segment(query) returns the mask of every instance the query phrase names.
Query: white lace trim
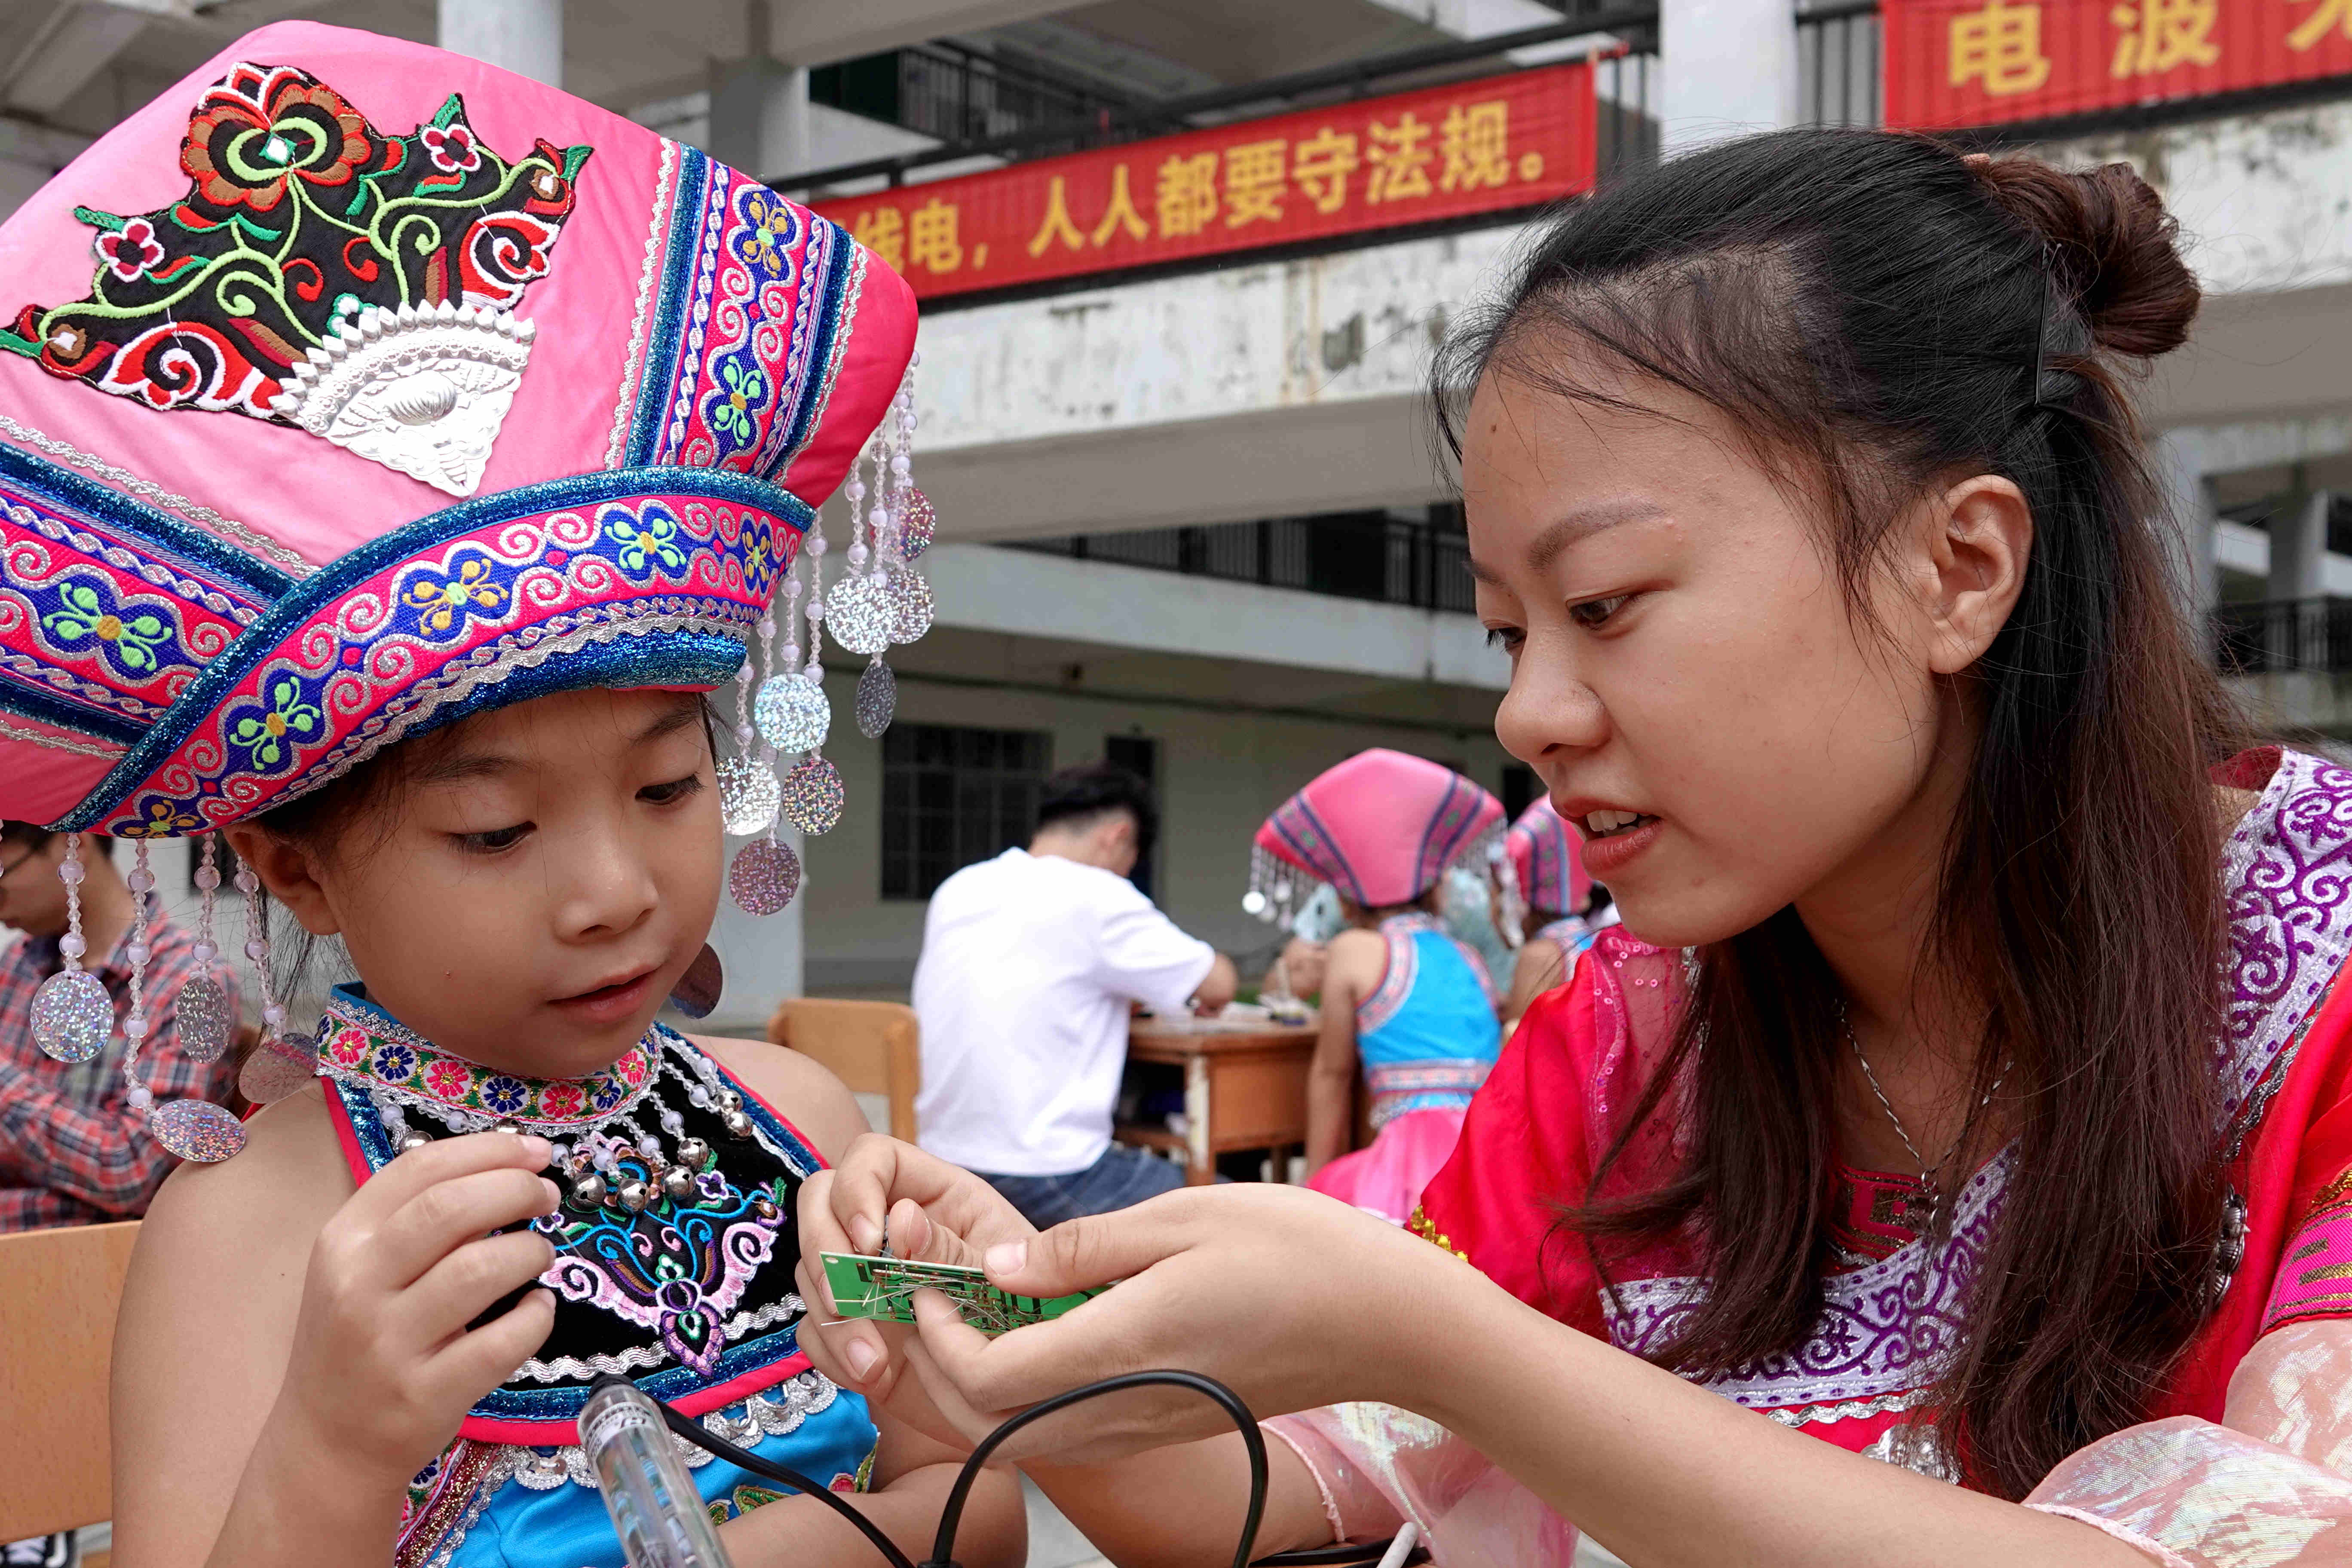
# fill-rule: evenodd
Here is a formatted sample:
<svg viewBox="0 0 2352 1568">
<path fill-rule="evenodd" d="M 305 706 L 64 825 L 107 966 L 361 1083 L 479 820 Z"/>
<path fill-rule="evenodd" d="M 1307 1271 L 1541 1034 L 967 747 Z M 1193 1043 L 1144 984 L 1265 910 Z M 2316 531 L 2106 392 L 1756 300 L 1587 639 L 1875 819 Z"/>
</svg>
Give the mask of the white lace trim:
<svg viewBox="0 0 2352 1568">
<path fill-rule="evenodd" d="M 10 721 L 5 716 L 0 716 L 0 737 L 110 762 L 119 759 L 123 753 L 125 748 L 26 729 Z"/>
<path fill-rule="evenodd" d="M 624 1375 L 657 1367 L 674 1358 L 657 1343 L 631 1347 L 615 1355 L 598 1354 L 583 1358 L 562 1356 L 547 1361 L 529 1360 L 515 1373 L 516 1378 L 542 1383 L 580 1382 L 605 1374 Z M 750 1312 L 737 1314 L 724 1325 L 725 1341 L 730 1344 L 803 1311 L 805 1303 L 794 1293 Z"/>
<path fill-rule="evenodd" d="M 623 381 L 606 454 L 608 470 L 623 466 L 628 433 L 643 390 L 643 380 L 654 371 L 641 363 L 653 286 L 663 254 L 663 243 L 669 227 L 669 192 L 677 153 L 677 143 L 664 137 L 636 293 L 627 354 L 624 362 Z"/>
<path fill-rule="evenodd" d="M 752 1447 L 764 1437 L 787 1435 L 798 1429 L 808 1417 L 832 1407 L 840 1390 L 821 1373 L 812 1370 L 795 1375 L 737 1405 L 704 1415 L 699 1424 L 715 1436 L 741 1447 Z M 547 1449 L 514 1447 L 508 1451 L 513 1464 L 512 1478 L 529 1489 L 545 1491 L 569 1484 L 592 1489 L 596 1485 L 594 1472 L 577 1445 Z M 671 1433 L 671 1442 L 688 1468 L 700 1469 L 717 1458 L 711 1452 Z"/>
</svg>

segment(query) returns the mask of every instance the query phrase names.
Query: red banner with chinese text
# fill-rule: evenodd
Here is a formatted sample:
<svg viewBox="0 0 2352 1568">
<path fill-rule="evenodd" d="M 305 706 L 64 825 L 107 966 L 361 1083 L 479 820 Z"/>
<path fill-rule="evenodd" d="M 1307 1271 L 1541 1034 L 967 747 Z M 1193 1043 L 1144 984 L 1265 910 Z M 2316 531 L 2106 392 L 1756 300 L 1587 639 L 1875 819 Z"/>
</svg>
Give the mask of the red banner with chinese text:
<svg viewBox="0 0 2352 1568">
<path fill-rule="evenodd" d="M 2352 73 L 2352 0 L 1883 0 L 1886 124 L 1937 128 L 2049 119 L 2181 98 L 2203 96 Z"/>
<path fill-rule="evenodd" d="M 1246 121 L 815 205 L 815 211 L 845 227 L 902 273 L 919 298 L 938 297 L 1240 252 L 1537 205 L 1590 189 L 1595 177 L 1595 101 L 1591 65 L 1580 62 Z"/>
</svg>

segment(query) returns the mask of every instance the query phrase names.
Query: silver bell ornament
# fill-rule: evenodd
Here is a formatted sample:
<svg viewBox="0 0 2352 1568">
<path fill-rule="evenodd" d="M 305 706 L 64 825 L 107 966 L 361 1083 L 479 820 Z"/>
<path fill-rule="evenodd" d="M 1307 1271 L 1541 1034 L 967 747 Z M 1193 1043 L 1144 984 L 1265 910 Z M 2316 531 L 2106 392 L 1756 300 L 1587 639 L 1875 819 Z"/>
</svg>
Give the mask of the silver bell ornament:
<svg viewBox="0 0 2352 1568">
<path fill-rule="evenodd" d="M 696 1179 L 693 1173 L 681 1165 L 672 1167 L 664 1173 L 661 1182 L 663 1193 L 671 1202 L 682 1204 L 691 1201 L 697 1194 Z"/>
</svg>

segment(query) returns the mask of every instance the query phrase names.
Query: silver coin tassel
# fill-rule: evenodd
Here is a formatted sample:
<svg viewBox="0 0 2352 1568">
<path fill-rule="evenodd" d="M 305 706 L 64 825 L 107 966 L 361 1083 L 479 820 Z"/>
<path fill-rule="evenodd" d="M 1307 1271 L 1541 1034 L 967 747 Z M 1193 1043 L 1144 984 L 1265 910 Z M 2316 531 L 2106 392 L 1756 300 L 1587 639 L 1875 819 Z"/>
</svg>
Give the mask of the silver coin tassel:
<svg viewBox="0 0 2352 1568">
<path fill-rule="evenodd" d="M 80 890 L 87 872 L 80 855 L 82 836 L 77 832 L 67 835 L 67 848 L 57 873 L 68 890 L 68 930 L 58 942 L 62 968 L 40 985 L 31 1008 L 31 1029 L 37 1046 L 53 1059 L 70 1062 L 89 1061 L 102 1050 L 113 1033 L 113 1004 L 98 976 L 81 967 L 87 948 L 81 922 Z"/>
<path fill-rule="evenodd" d="M 177 1099 L 156 1104 L 152 1089 L 139 1073 L 139 1058 L 152 1026 L 147 1012 L 146 973 L 152 954 L 150 944 L 153 875 L 150 863 L 150 840 L 137 839 L 134 866 L 127 879 L 134 902 L 134 923 L 126 953 L 130 967 L 130 1009 L 122 1026 L 127 1043 L 123 1068 L 126 1101 L 134 1111 L 147 1113 L 149 1131 L 167 1151 L 185 1161 L 208 1163 L 227 1160 L 246 1147 L 243 1123 L 227 1108 L 201 1099 Z"/>
</svg>

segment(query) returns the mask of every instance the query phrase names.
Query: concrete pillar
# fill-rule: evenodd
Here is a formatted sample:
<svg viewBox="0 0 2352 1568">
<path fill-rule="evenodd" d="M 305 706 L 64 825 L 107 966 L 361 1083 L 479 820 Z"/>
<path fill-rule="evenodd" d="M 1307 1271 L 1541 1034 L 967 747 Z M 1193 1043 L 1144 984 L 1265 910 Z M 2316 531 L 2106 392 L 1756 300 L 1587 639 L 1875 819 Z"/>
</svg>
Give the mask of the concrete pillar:
<svg viewBox="0 0 2352 1568">
<path fill-rule="evenodd" d="M 814 167 L 809 153 L 809 71 L 761 56 L 722 63 L 716 70 L 711 92 L 708 152 L 721 162 L 761 180 L 775 180 Z"/>
<path fill-rule="evenodd" d="M 2176 587 L 2184 608 L 2195 617 L 2208 615 L 2220 597 L 2220 571 L 2215 546 L 2219 518 L 2218 502 L 2212 481 L 2204 476 L 2202 445 L 2194 430 L 2176 430 L 2164 433 L 2150 444 L 2149 457 L 2165 510 L 2177 532 L 2171 552 Z"/>
<path fill-rule="evenodd" d="M 2271 558 L 2268 597 L 2273 601 L 2314 599 L 2325 595 L 2328 494 L 2320 492 L 2301 496 L 2274 513 L 2270 521 Z"/>
<path fill-rule="evenodd" d="M 557 87 L 562 86 L 563 45 L 563 0 L 438 0 L 436 42 L 442 47 Z"/>
<path fill-rule="evenodd" d="M 1799 59 L 1793 9 L 1787 0 L 1662 0 L 1660 14 L 1661 118 L 1663 151 L 1668 155 L 1729 136 L 1787 126 L 1796 121 L 1799 106 Z"/>
</svg>

